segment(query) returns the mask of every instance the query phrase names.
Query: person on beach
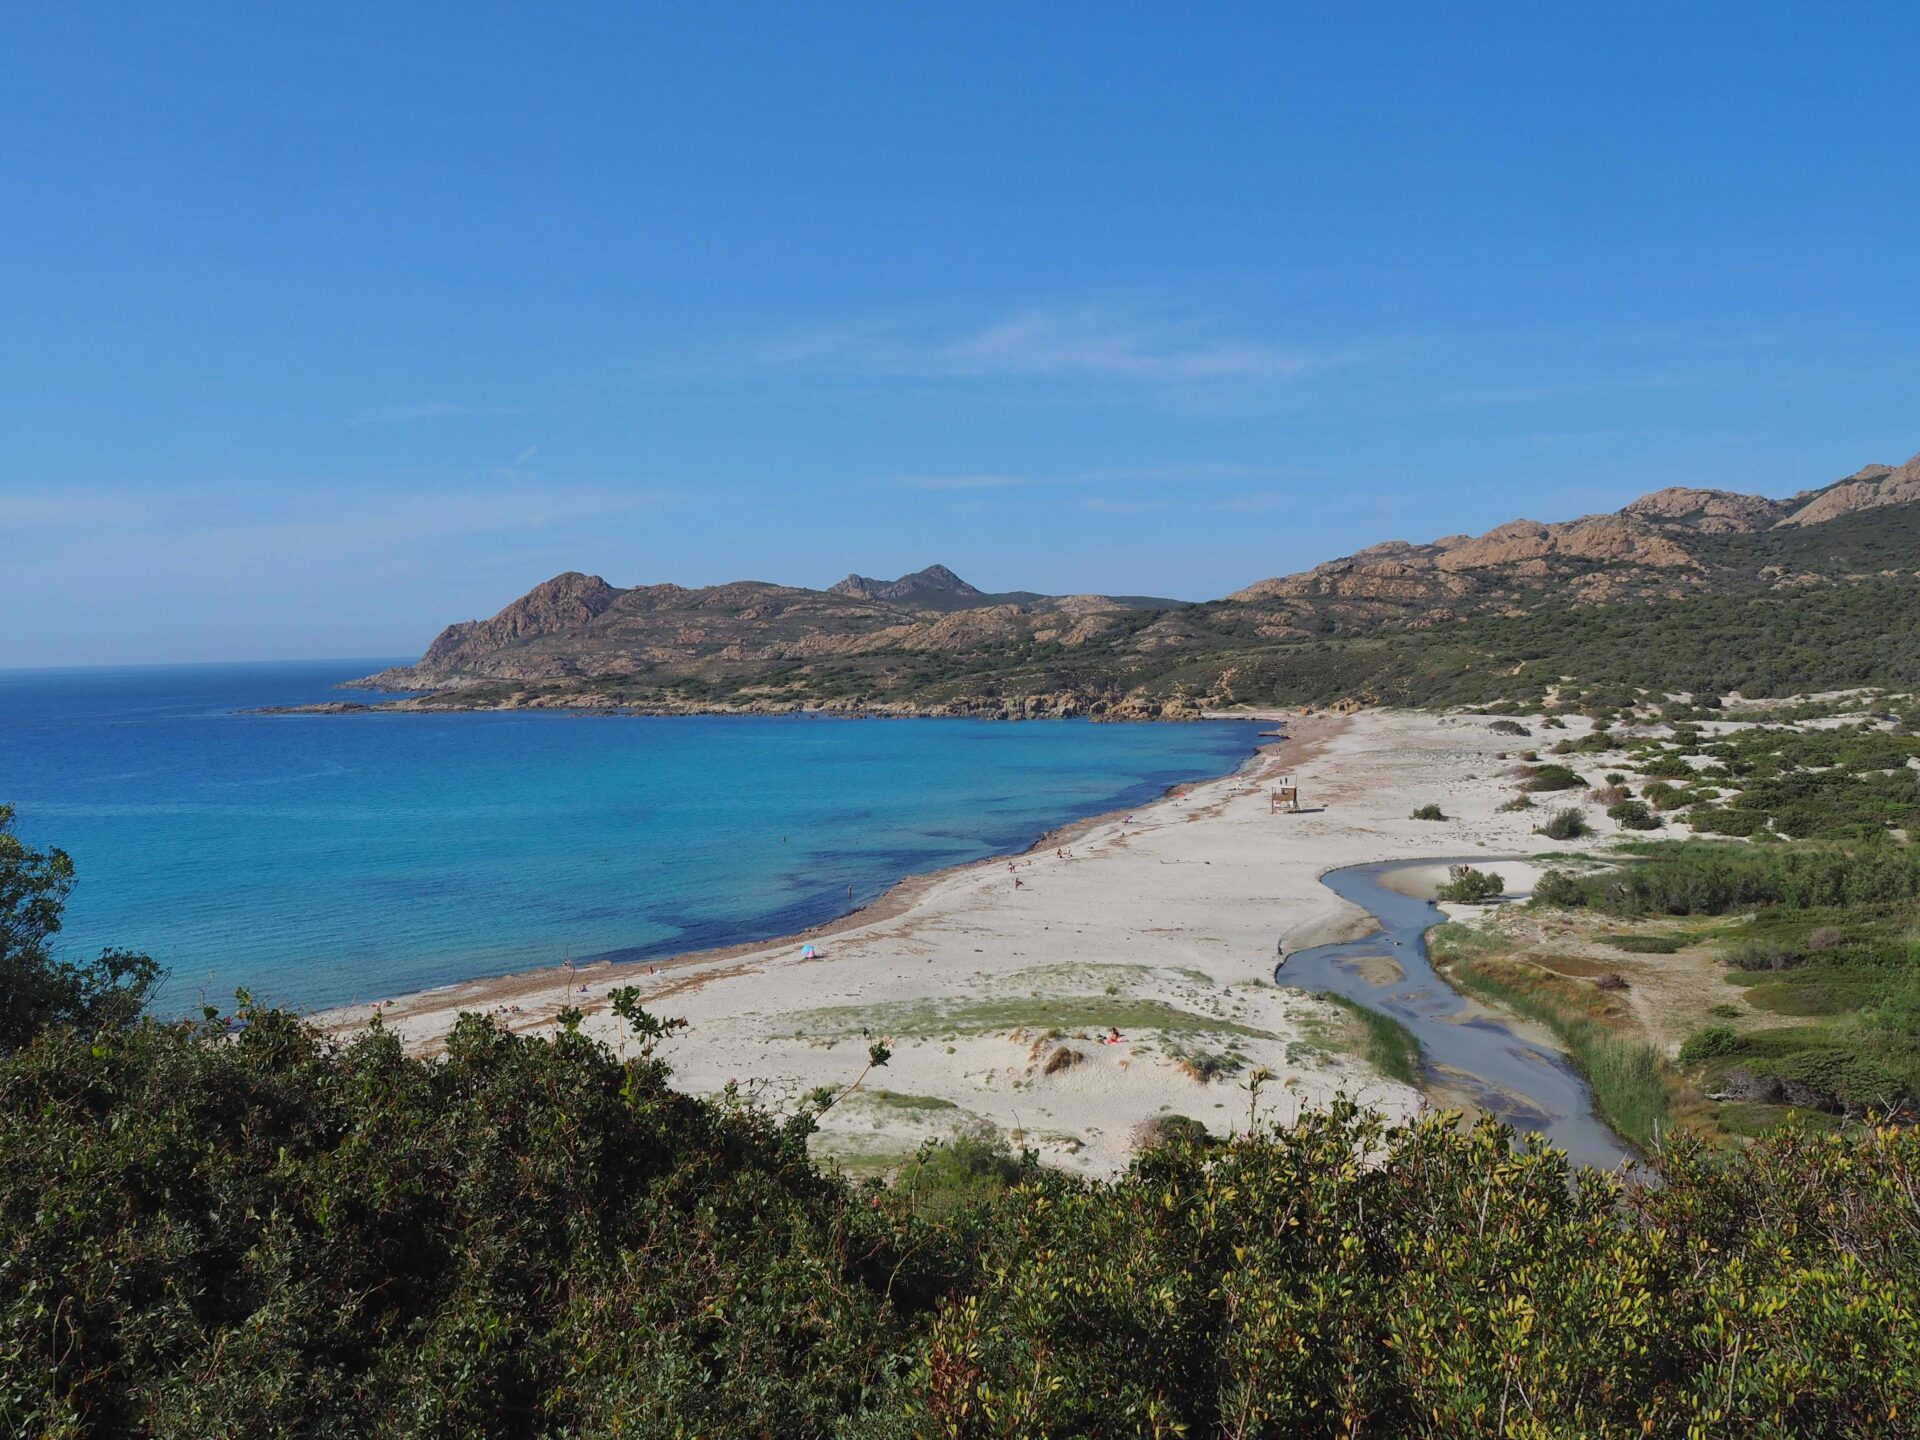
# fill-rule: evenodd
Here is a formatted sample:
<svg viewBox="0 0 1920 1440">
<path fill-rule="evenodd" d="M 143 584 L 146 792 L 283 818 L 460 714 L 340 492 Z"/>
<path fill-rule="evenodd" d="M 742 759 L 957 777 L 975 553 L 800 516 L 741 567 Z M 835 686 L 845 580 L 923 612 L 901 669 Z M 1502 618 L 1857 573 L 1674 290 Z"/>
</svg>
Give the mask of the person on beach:
<svg viewBox="0 0 1920 1440">
<path fill-rule="evenodd" d="M 1018 890 L 1024 887 L 1024 882 L 1017 874 L 1014 879 L 1014 888 Z"/>
</svg>

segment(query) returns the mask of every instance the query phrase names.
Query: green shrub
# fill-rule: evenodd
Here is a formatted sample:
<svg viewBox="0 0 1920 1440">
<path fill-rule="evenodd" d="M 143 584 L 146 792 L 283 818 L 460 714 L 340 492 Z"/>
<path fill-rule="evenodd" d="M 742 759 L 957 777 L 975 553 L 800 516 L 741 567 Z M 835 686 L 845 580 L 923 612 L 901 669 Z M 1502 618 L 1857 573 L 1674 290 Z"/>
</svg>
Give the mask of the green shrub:
<svg viewBox="0 0 1920 1440">
<path fill-rule="evenodd" d="M 1534 793 L 1558 792 L 1586 786 L 1587 782 L 1571 769 L 1563 765 L 1549 763 L 1539 766 L 1525 783 L 1523 788 Z"/>
<path fill-rule="evenodd" d="M 1688 825 L 1698 832 L 1736 837 L 1749 837 L 1766 828 L 1769 817 L 1761 811 L 1700 805 L 1688 811 L 1685 818 Z"/>
<path fill-rule="evenodd" d="M 1642 793 L 1644 800 L 1658 810 L 1665 811 L 1683 807 L 1690 802 L 1688 793 L 1664 781 L 1657 781 L 1644 789 Z"/>
<path fill-rule="evenodd" d="M 1800 963 L 1803 958 L 1797 949 L 1778 940 L 1769 938 L 1749 939 L 1727 951 L 1727 962 L 1734 969 L 1748 972 L 1779 971 L 1791 968 Z"/>
<path fill-rule="evenodd" d="M 1659 934 L 1627 934 L 1603 936 L 1602 942 L 1614 948 L 1630 953 L 1653 954 L 1673 954 L 1685 947 L 1687 940 L 1682 936 Z"/>
<path fill-rule="evenodd" d="M 1031 1156 L 1015 1156 L 1007 1139 L 986 1126 L 941 1140 L 928 1140 L 894 1182 L 899 1193 L 912 1199 L 919 1214 L 941 1219 L 1002 1192 L 1031 1174 L 1035 1163 Z"/>
<path fill-rule="evenodd" d="M 1588 899 L 1587 891 L 1578 878 L 1559 870 L 1548 870 L 1536 883 L 1531 902 L 1536 905 L 1575 908 L 1586 906 Z"/>
<path fill-rule="evenodd" d="M 1696 772 L 1693 767 L 1677 754 L 1663 754 L 1643 764 L 1640 768 L 1644 775 L 1672 780 L 1694 780 Z"/>
<path fill-rule="evenodd" d="M 1594 833 L 1582 809 L 1575 807 L 1553 810 L 1544 824 L 1535 828 L 1535 833 L 1551 839 L 1562 841 L 1584 838 Z"/>
<path fill-rule="evenodd" d="M 1642 800 L 1627 799 L 1610 805 L 1606 813 L 1625 829 L 1645 831 L 1662 828 L 1663 822 Z"/>
<path fill-rule="evenodd" d="M 1691 1033 L 1682 1044 L 1678 1057 L 1683 1063 L 1691 1065 L 1699 1064 L 1711 1059 L 1738 1053 L 1742 1047 L 1740 1033 L 1727 1026 L 1709 1026 Z"/>
<path fill-rule="evenodd" d="M 1416 808 L 1411 814 L 1410 818 L 1426 821 L 1443 821 L 1448 818 L 1438 804 L 1432 803 L 1427 803 Z"/>
<path fill-rule="evenodd" d="M 1445 902 L 1477 905 L 1486 903 L 1504 894 L 1504 883 L 1499 875 L 1491 871 L 1461 865 L 1449 866 L 1450 880 L 1438 890 L 1438 898 Z"/>
</svg>

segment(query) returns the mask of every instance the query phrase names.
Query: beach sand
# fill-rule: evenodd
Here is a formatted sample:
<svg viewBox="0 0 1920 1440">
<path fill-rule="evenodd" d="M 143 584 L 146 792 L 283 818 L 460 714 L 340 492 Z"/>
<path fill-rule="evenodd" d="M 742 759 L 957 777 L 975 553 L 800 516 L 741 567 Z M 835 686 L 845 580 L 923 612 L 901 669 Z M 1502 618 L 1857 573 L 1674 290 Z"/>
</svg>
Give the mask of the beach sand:
<svg viewBox="0 0 1920 1440">
<path fill-rule="evenodd" d="M 1221 1134 L 1249 1123 L 1248 1073 L 1263 1066 L 1276 1077 L 1259 1093 L 1259 1120 L 1283 1120 L 1343 1093 L 1399 1117 L 1420 1109 L 1420 1093 L 1372 1072 L 1359 1057 L 1356 1023 L 1329 1004 L 1270 984 L 1278 944 L 1290 950 L 1362 932 L 1367 918 L 1318 883 L 1327 869 L 1381 859 L 1535 852 L 1534 813 L 1498 814 L 1511 744 L 1476 717 L 1365 711 L 1348 717 L 1284 716 L 1289 736 L 1233 776 L 1189 786 L 1153 805 L 1069 827 L 1026 853 L 907 881 L 872 906 L 800 936 L 648 964 L 593 966 L 475 982 L 385 1002 L 384 1023 L 414 1049 L 431 1054 L 462 1011 L 485 1010 L 521 1032 L 546 1033 L 565 1004 L 586 1010 L 585 1031 L 618 1046 L 626 1034 L 607 999 L 618 986 L 636 986 L 650 1011 L 690 1022 L 662 1048 L 682 1089 L 712 1094 L 734 1081 L 767 1105 L 790 1108 L 819 1086 L 846 1087 L 861 1073 L 870 1041 L 885 1039 L 894 1058 L 826 1117 L 814 1148 L 857 1173 L 896 1165 L 928 1137 L 991 1127 L 1061 1167 L 1105 1176 L 1126 1167 L 1141 1123 L 1168 1114 L 1191 1116 Z M 1281 775 L 1297 777 L 1303 813 L 1273 813 L 1268 794 Z M 315 1018 L 339 1032 L 363 1026 L 373 1009 L 362 1005 Z M 1447 822 L 1411 820 L 1411 810 L 1430 801 L 1442 805 Z M 1116 1026 L 1124 1043 L 1100 1042 Z"/>
</svg>

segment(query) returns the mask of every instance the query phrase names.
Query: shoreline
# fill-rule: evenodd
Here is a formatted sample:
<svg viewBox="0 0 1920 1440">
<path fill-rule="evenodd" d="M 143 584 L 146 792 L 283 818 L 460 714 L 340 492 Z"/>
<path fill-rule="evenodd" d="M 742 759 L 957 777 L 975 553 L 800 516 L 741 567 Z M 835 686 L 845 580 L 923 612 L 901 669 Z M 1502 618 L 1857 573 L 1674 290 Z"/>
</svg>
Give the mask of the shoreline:
<svg viewBox="0 0 1920 1440">
<path fill-rule="evenodd" d="M 596 702 L 571 692 L 549 697 L 537 694 L 507 702 L 458 704 L 448 698 L 460 690 L 450 689 L 369 702 L 341 700 L 250 707 L 234 712 L 240 715 L 294 717 L 405 714 L 545 713 L 582 718 L 796 717 L 847 720 L 961 719 L 1002 721 L 1077 720 L 1103 724 L 1190 723 L 1204 720 L 1241 718 L 1232 713 L 1191 708 L 1180 701 L 1148 701 L 1131 697 L 1115 702 L 1046 695 L 928 703 L 912 702 L 849 701 L 843 704 L 755 700 L 740 704 L 721 702 Z M 1262 719 L 1270 713 L 1260 710 L 1243 718 Z"/>
<path fill-rule="evenodd" d="M 653 1012 L 690 1023 L 661 1049 L 682 1090 L 711 1095 L 734 1085 L 775 1109 L 797 1104 L 817 1086 L 850 1084 L 872 1039 L 886 1039 L 895 1058 L 827 1116 L 814 1147 L 856 1174 L 897 1166 L 929 1137 L 989 1130 L 1082 1174 L 1114 1174 L 1129 1162 L 1139 1129 L 1166 1115 L 1189 1115 L 1218 1133 L 1246 1127 L 1250 1103 L 1245 1077 L 1263 1068 L 1276 1078 L 1259 1099 L 1261 1120 L 1281 1119 L 1344 1094 L 1404 1118 L 1428 1105 L 1426 1095 L 1369 1069 L 1355 1020 L 1320 998 L 1273 984 L 1275 952 L 1353 936 L 1370 918 L 1319 882 L 1325 871 L 1356 863 L 1536 851 L 1528 814 L 1500 814 L 1506 741 L 1481 717 L 1378 711 L 1348 716 L 1287 717 L 1290 733 L 1224 777 L 1177 786 L 1160 801 L 1055 827 L 1023 852 L 906 878 L 866 906 L 794 935 L 643 961 L 526 972 L 404 996 L 378 1006 L 384 1027 L 417 1053 L 436 1053 L 461 1012 L 479 1011 L 520 1034 L 550 1033 L 562 1008 L 583 1010 L 582 1032 L 620 1048 L 630 1038 L 611 1010 L 611 992 L 630 985 Z M 339 1035 L 360 1028 L 376 1011 L 366 1004 L 312 1017 Z M 1300 813 L 1274 810 L 1269 782 L 1292 774 L 1304 798 Z M 1431 801 L 1455 818 L 1443 825 L 1409 818 Z"/>
<path fill-rule="evenodd" d="M 1118 807 L 1067 821 L 1043 831 L 1023 848 L 1001 850 L 977 859 L 903 875 L 871 900 L 813 925 L 764 937 L 645 958 L 615 959 L 602 954 L 581 962 L 482 976 L 361 1002 L 321 1007 L 306 1014 L 311 1023 L 336 1034 L 348 1026 L 337 1017 L 369 1018 L 376 1009 L 386 1017 L 422 1008 L 420 1003 L 469 993 L 485 1005 L 516 999 L 561 984 L 564 977 L 601 979 L 646 968 L 651 971 L 721 962 L 780 946 L 803 947 L 862 925 L 895 919 L 909 912 L 916 901 L 943 881 L 1069 845 L 1095 827 L 1152 808 L 1198 786 L 1227 782 L 1248 772 L 1294 740 L 1291 735 L 1259 744 L 1229 772 L 1168 784 L 1159 796 L 1132 807 Z M 1299 717 L 1264 712 L 1246 715 L 1216 712 L 1199 718 L 1280 724 Z M 552 1021 L 550 1013 L 517 1028 L 530 1029 Z M 965 718 L 969 717 L 899 717 L 886 718 Z"/>
</svg>

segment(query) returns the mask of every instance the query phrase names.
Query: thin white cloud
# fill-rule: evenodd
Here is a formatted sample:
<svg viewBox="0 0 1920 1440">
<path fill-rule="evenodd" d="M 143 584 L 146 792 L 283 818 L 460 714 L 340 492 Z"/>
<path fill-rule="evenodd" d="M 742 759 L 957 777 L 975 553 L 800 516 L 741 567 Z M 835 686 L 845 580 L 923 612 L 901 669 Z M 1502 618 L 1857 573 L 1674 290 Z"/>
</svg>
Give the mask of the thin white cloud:
<svg viewBox="0 0 1920 1440">
<path fill-rule="evenodd" d="M 532 412 L 526 407 L 504 406 L 480 406 L 439 401 L 430 401 L 369 407 L 349 417 L 347 423 L 353 425 L 400 423 L 435 419 L 524 415 Z"/>
<path fill-rule="evenodd" d="M 1229 486 L 1237 484 L 1311 480 L 1317 473 L 1300 467 L 1211 462 L 1125 467 L 1104 467 L 1057 473 L 1009 473 L 906 474 L 889 477 L 888 483 L 903 489 L 936 492 L 958 492 L 993 489 L 1033 489 L 1092 486 L 1123 486 L 1132 484 Z"/>
<path fill-rule="evenodd" d="M 283 494 L 269 503 L 217 489 L 186 487 L 138 503 L 116 492 L 100 491 L 62 495 L 0 495 L 0 529 L 67 531 L 75 544 L 118 543 L 184 553 L 199 545 L 221 554 L 244 552 L 295 554 L 313 551 L 349 554 L 470 536 L 508 537 L 602 522 L 672 502 L 673 492 L 659 488 L 518 484 L 457 490 L 387 493 L 363 488 Z"/>
<path fill-rule="evenodd" d="M 515 466 L 525 465 L 539 454 L 539 447 L 536 443 L 528 446 L 516 456 L 513 462 Z"/>
<path fill-rule="evenodd" d="M 897 378 L 1093 380 L 1159 385 L 1287 379 L 1329 363 L 1329 358 L 1270 342 L 1217 333 L 1211 326 L 1121 319 L 1097 309 L 1031 309 L 983 326 L 941 333 L 889 327 L 827 329 L 788 338 L 763 347 L 759 358 L 771 364 Z"/>
<path fill-rule="evenodd" d="M 1082 498 L 1079 502 L 1080 509 L 1123 516 L 1131 516 L 1169 509 L 1169 503 L 1161 500 L 1140 500 L 1118 499 L 1100 496 Z"/>
<path fill-rule="evenodd" d="M 137 523 L 145 513 L 143 507 L 131 499 L 116 494 L 0 494 L 0 530 L 47 530 L 121 526 Z"/>
<path fill-rule="evenodd" d="M 909 475 L 894 477 L 892 482 L 902 488 L 915 490 L 943 492 L 1014 488 L 1025 488 L 1051 483 L 1067 483 L 1059 480 L 1050 481 L 1018 474 L 956 474 L 952 475 Z"/>
<path fill-rule="evenodd" d="M 1524 382 L 1508 385 L 1438 391 L 1432 395 L 1426 408 L 1446 410 L 1511 407 L 1634 393 L 1679 392 L 1708 388 L 1699 377 L 1674 373 L 1627 374 L 1582 380 Z"/>
<path fill-rule="evenodd" d="M 1299 507 L 1301 503 L 1300 497 L 1296 495 L 1268 493 L 1258 493 L 1232 497 L 1214 502 L 1208 507 L 1217 512 L 1243 514 L 1263 514 Z"/>
</svg>

